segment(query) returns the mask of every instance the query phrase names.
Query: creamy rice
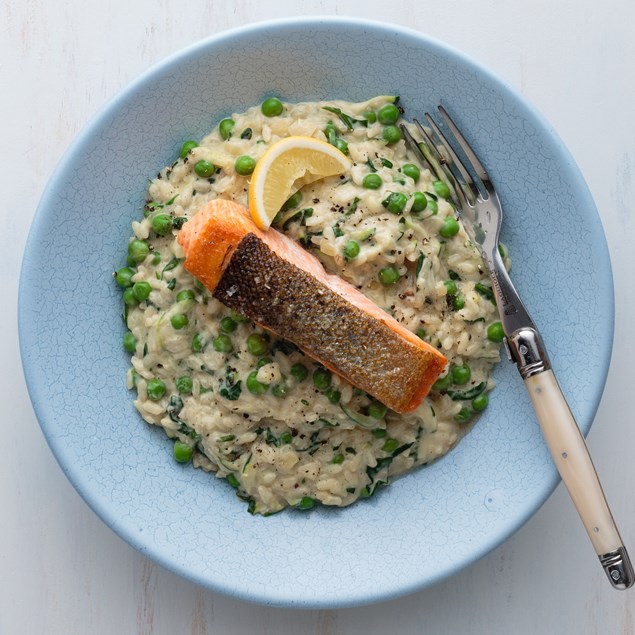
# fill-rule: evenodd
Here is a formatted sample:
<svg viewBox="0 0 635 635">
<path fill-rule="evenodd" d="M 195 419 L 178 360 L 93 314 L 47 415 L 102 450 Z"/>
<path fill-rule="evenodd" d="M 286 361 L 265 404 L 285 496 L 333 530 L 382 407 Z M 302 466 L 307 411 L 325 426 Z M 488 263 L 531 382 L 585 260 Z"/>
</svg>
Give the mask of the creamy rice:
<svg viewBox="0 0 635 635">
<path fill-rule="evenodd" d="M 127 385 L 136 391 L 135 406 L 147 423 L 162 426 L 188 459 L 186 444 L 193 449 L 193 464 L 228 480 L 252 512 L 271 514 L 291 505 L 306 510 L 316 503 L 343 506 L 370 495 L 396 475 L 441 457 L 455 445 L 487 401 L 491 369 L 499 360 L 499 344 L 487 338 L 488 327 L 498 320 L 484 263 L 461 226 L 455 236 L 444 237 L 440 231 L 447 217 L 455 216 L 451 204 L 435 192 L 433 175 L 417 163 L 403 140 L 388 144 L 382 137 L 385 126 L 378 121 L 362 123 L 345 118 L 367 120 L 393 98 L 379 97 L 363 103 L 330 102 L 285 104 L 281 116 L 265 117 L 258 106 L 231 117 L 235 123 L 230 139 L 224 140 L 217 128 L 150 183 L 144 217 L 134 223 L 132 241 L 143 241 L 151 248 L 148 256 L 132 264 L 132 281 L 149 283 L 149 296 L 137 303 L 128 287 L 126 348 L 132 353 Z M 234 165 L 238 156 L 249 155 L 257 161 L 272 142 L 289 135 L 303 135 L 348 144 L 351 172 L 303 187 L 299 203 L 278 215 L 277 228 L 300 241 L 321 259 L 326 269 L 345 278 L 405 326 L 439 349 L 449 360 L 449 378 L 441 381 L 415 412 L 404 415 L 392 413 L 336 375 L 330 376 L 330 386 L 315 387 L 314 372 L 324 375 L 324 368 L 294 347 L 229 311 L 183 269 L 183 255 L 175 239 L 180 225 L 211 199 L 222 197 L 247 205 L 248 176 L 237 175 Z M 176 225 L 163 236 L 153 230 L 153 217 L 166 214 Z M 404 211 L 394 214 L 385 207 L 393 193 L 405 195 Z M 199 177 L 194 168 L 202 159 L 216 166 L 212 176 Z M 382 284 L 380 271 L 390 268 L 400 276 L 394 284 Z M 364 178 L 372 172 L 381 178 L 379 189 L 363 187 Z M 406 163 L 418 165 L 421 175 L 416 181 L 401 170 Z M 417 198 L 415 192 L 425 193 L 426 209 L 415 211 Z M 344 256 L 351 240 L 360 248 L 355 258 Z M 256 395 L 247 388 L 249 374 L 261 387 Z M 343 117 L 323 106 L 341 110 Z"/>
</svg>

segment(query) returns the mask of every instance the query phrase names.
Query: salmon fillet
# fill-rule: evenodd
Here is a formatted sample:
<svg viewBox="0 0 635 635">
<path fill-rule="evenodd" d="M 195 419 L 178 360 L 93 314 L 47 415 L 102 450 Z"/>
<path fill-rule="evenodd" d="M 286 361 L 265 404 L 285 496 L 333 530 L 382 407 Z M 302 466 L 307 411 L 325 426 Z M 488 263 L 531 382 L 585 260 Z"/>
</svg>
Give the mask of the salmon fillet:
<svg viewBox="0 0 635 635">
<path fill-rule="evenodd" d="M 410 412 L 418 407 L 448 363 L 441 353 L 408 330 L 345 280 L 326 272 L 319 260 L 295 241 L 274 230 L 260 231 L 245 208 L 228 200 L 217 199 L 207 204 L 190 220 L 184 224 L 178 235 L 178 241 L 185 255 L 184 268 L 199 280 L 224 304 L 247 316 L 261 326 L 292 342 L 309 355 L 398 413 Z"/>
</svg>

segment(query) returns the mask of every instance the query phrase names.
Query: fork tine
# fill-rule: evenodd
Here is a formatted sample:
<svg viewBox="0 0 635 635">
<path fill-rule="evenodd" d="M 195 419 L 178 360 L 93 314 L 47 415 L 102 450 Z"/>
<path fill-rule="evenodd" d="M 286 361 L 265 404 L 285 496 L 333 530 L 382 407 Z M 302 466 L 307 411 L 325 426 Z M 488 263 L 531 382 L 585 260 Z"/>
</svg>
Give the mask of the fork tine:
<svg viewBox="0 0 635 635">
<path fill-rule="evenodd" d="M 446 170 L 450 175 L 463 197 L 462 204 L 464 199 L 471 208 L 474 204 L 480 195 L 479 190 L 468 170 L 434 120 L 429 113 L 425 113 L 426 118 L 431 125 L 431 127 L 437 137 L 438 141 L 432 140 L 422 127 L 417 120 L 414 120 L 420 130 L 437 150 L 437 154 L 441 156 L 436 144 L 439 143 L 449 156 L 450 160 L 442 158 Z"/>
<path fill-rule="evenodd" d="M 430 170 L 434 172 L 434 168 L 427 159 L 416 141 L 406 126 L 402 124 L 400 127 L 408 145 L 413 151 L 416 155 L 418 159 L 424 166 L 429 168 Z"/>
<path fill-rule="evenodd" d="M 424 140 L 421 146 L 421 150 L 424 155 L 433 168 L 433 172 L 437 175 L 437 178 L 444 181 L 448 185 L 452 197 L 455 203 L 463 201 L 458 201 L 458 191 L 463 188 L 463 184 L 458 182 L 447 161 L 447 158 L 442 155 L 438 148 L 436 143 L 417 119 L 413 119 L 413 123 Z"/>
<path fill-rule="evenodd" d="M 452 146 L 447 139 L 430 114 L 426 112 L 425 116 L 433 131 L 442 142 L 443 146 L 450 156 L 454 164 L 460 173 L 466 185 L 469 186 L 475 196 L 478 194 L 473 180 L 470 174 L 463 164 L 463 163 L 454 150 Z"/>
<path fill-rule="evenodd" d="M 452 175 L 442 163 L 443 159 L 435 148 L 434 153 L 425 141 L 418 143 L 404 124 L 400 125 L 404 137 L 407 143 L 416 155 L 421 164 L 427 168 L 440 179 L 447 183 L 450 189 L 450 194 L 455 204 L 459 206 L 462 201 L 457 196 L 454 179 Z M 429 140 L 428 136 L 422 128 L 417 120 L 413 120 L 424 138 Z"/>
<path fill-rule="evenodd" d="M 461 169 L 457 175 L 454 171 L 452 161 L 448 162 L 447 157 L 442 155 L 436 143 L 416 118 L 412 120 L 424 140 L 418 143 L 404 124 L 400 126 L 407 143 L 414 152 L 422 165 L 427 166 L 438 179 L 446 183 L 450 191 L 450 198 L 457 210 L 472 208 L 479 195 L 478 191 L 469 174 L 443 136 L 439 134 L 441 141 L 451 158 L 461 165 Z M 465 173 L 466 179 L 462 178 Z M 434 125 L 438 131 L 438 126 Z"/>
<path fill-rule="evenodd" d="M 438 109 L 442 117 L 460 146 L 474 170 L 476 174 L 483 182 L 486 188 L 491 187 L 491 180 L 486 170 L 469 144 L 443 106 L 439 104 Z"/>
</svg>

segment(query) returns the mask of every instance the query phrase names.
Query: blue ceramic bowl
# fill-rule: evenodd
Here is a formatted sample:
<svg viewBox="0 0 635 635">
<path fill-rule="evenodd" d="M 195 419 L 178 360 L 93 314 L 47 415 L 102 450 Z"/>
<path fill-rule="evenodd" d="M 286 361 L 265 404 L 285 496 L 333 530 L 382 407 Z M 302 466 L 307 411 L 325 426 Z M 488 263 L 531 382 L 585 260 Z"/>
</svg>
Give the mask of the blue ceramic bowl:
<svg viewBox="0 0 635 635">
<path fill-rule="evenodd" d="M 606 378 L 612 342 L 613 296 L 610 263 L 601 224 L 586 186 L 570 155 L 546 122 L 520 96 L 485 69 L 453 49 L 411 30 L 352 19 L 309 18 L 253 25 L 210 38 L 166 60 L 142 76 L 103 109 L 71 146 L 49 183 L 35 217 L 24 257 L 20 290 L 19 315 L 22 358 L 31 398 L 43 431 L 64 472 L 91 508 L 120 536 L 152 560 L 210 589 L 255 602 L 292 607 L 341 607 L 377 601 L 415 591 L 443 579 L 486 554 L 516 531 L 544 502 L 558 481 L 515 366 L 503 361 L 494 373 L 498 384 L 483 418 L 453 452 L 432 466 L 407 475 L 368 500 L 343 510 L 322 508 L 306 513 L 284 513 L 268 518 L 250 516 L 225 482 L 171 460 L 171 441 L 138 417 L 124 382 L 129 359 L 122 349 L 121 295 L 110 275 L 121 264 L 132 221 L 141 214 L 147 179 L 174 159 L 183 140 L 203 136 L 220 118 L 275 94 L 288 101 L 342 98 L 361 101 L 378 94 L 399 94 L 408 116 L 417 116 L 441 102 L 451 107 L 498 184 L 506 215 L 503 234 L 514 262 L 512 276 L 543 333 L 561 383 L 585 434 L 590 428 Z"/>
</svg>

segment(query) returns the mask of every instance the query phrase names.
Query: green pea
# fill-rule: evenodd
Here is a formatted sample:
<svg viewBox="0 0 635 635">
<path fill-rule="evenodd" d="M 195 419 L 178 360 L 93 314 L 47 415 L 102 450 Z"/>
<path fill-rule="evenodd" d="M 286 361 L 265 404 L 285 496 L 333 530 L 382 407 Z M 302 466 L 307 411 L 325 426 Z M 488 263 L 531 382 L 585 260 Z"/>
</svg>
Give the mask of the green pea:
<svg viewBox="0 0 635 635">
<path fill-rule="evenodd" d="M 337 390 L 330 388 L 325 393 L 325 394 L 330 402 L 330 403 L 335 404 L 339 403 L 341 399 L 341 392 Z"/>
<path fill-rule="evenodd" d="M 339 453 L 333 456 L 332 463 L 335 464 L 341 464 L 344 462 L 345 458 L 343 454 Z"/>
<path fill-rule="evenodd" d="M 387 453 L 391 453 L 395 451 L 397 448 L 399 444 L 398 440 L 393 438 L 387 438 L 382 448 L 382 450 Z"/>
<path fill-rule="evenodd" d="M 425 328 L 421 327 L 416 330 L 415 333 L 417 336 L 418 337 L 423 340 L 427 337 L 427 332 Z"/>
<path fill-rule="evenodd" d="M 172 217 L 166 214 L 158 214 L 152 218 L 151 223 L 152 229 L 159 235 L 163 236 L 169 233 L 172 229 L 174 225 Z"/>
<path fill-rule="evenodd" d="M 189 321 L 187 315 L 183 314 L 176 314 L 171 317 L 170 321 L 172 326 L 176 330 L 180 330 L 184 328 L 188 325 Z"/>
<path fill-rule="evenodd" d="M 312 498 L 305 495 L 295 507 L 300 510 L 305 511 L 311 509 L 315 506 L 315 500 Z"/>
<path fill-rule="evenodd" d="M 454 420 L 459 423 L 465 423 L 469 421 L 472 415 L 472 411 L 466 407 L 462 407 L 459 413 L 455 415 Z"/>
<path fill-rule="evenodd" d="M 427 206 L 430 211 L 432 215 L 436 215 L 438 212 L 438 205 L 437 201 L 430 197 L 427 197 Z"/>
<path fill-rule="evenodd" d="M 465 299 L 464 295 L 460 292 L 458 292 L 454 297 L 452 301 L 452 303 L 454 310 L 458 311 L 464 308 L 465 306 Z"/>
<path fill-rule="evenodd" d="M 253 333 L 247 337 L 247 347 L 249 352 L 254 355 L 257 356 L 263 355 L 267 351 L 267 346 L 266 342 L 264 338 L 261 334 L 257 333 Z"/>
<path fill-rule="evenodd" d="M 470 367 L 466 364 L 454 367 L 451 372 L 452 380 L 455 384 L 460 385 L 466 384 L 470 379 L 471 375 L 471 371 Z"/>
<path fill-rule="evenodd" d="M 455 281 L 450 279 L 445 281 L 444 282 L 444 286 L 445 284 L 447 294 L 451 296 L 454 296 L 457 292 L 457 286 Z"/>
<path fill-rule="evenodd" d="M 387 198 L 382 201 L 382 206 L 386 208 L 389 211 L 394 214 L 401 214 L 404 210 L 408 199 L 406 195 L 400 192 L 391 192 Z"/>
<path fill-rule="evenodd" d="M 476 397 L 471 401 L 471 405 L 472 409 L 476 412 L 481 412 L 485 410 L 488 405 L 489 399 L 487 394 L 482 393 Z"/>
<path fill-rule="evenodd" d="M 388 410 L 387 406 L 382 403 L 377 401 L 373 401 L 368 407 L 368 415 L 375 419 L 382 419 L 386 415 Z"/>
<path fill-rule="evenodd" d="M 449 371 L 445 376 L 441 377 L 433 384 L 432 389 L 439 392 L 443 392 L 449 388 L 452 382 L 452 376 Z"/>
<path fill-rule="evenodd" d="M 267 357 L 262 357 L 262 358 L 258 360 L 256 364 L 256 368 L 259 369 L 268 364 L 272 363 L 271 359 Z"/>
<path fill-rule="evenodd" d="M 344 255 L 347 260 L 351 260 L 355 258 L 359 255 L 360 251 L 360 247 L 357 242 L 353 240 L 349 240 L 346 244 L 344 251 Z"/>
<path fill-rule="evenodd" d="M 219 334 L 216 338 L 213 339 L 212 344 L 215 351 L 223 353 L 228 353 L 232 352 L 234 348 L 231 340 L 228 335 L 223 334 Z"/>
<path fill-rule="evenodd" d="M 302 192 L 299 190 L 287 199 L 281 208 L 281 211 L 286 211 L 294 208 L 298 206 L 301 202 L 303 197 Z"/>
<path fill-rule="evenodd" d="M 128 267 L 123 267 L 115 272 L 115 280 L 118 285 L 124 288 L 130 287 L 133 283 L 132 278 L 135 272 L 132 268 Z"/>
<path fill-rule="evenodd" d="M 135 306 L 139 303 L 137 298 L 134 294 L 132 287 L 129 287 L 124 290 L 123 295 L 123 301 L 125 305 L 130 307 Z"/>
<path fill-rule="evenodd" d="M 135 353 L 136 349 L 137 341 L 135 337 L 131 331 L 127 331 L 124 335 L 123 340 L 123 347 L 125 351 L 131 354 Z"/>
<path fill-rule="evenodd" d="M 200 160 L 195 164 L 194 169 L 196 173 L 199 177 L 206 178 L 210 177 L 214 173 L 215 167 L 212 163 L 206 160 Z"/>
<path fill-rule="evenodd" d="M 156 251 L 153 255 L 152 259 L 151 261 L 154 266 L 158 265 L 161 261 L 161 254 L 157 252 Z"/>
<path fill-rule="evenodd" d="M 177 390 L 180 394 L 191 394 L 193 387 L 193 381 L 191 377 L 187 376 L 180 376 L 175 382 Z"/>
<path fill-rule="evenodd" d="M 454 236 L 458 233 L 459 229 L 459 224 L 457 220 L 452 216 L 446 217 L 440 230 L 439 231 L 440 235 L 445 238 L 450 238 Z"/>
<path fill-rule="evenodd" d="M 195 294 L 193 290 L 189 289 L 183 289 L 177 293 L 176 300 L 177 302 L 181 302 L 187 300 L 194 300 L 195 298 Z"/>
<path fill-rule="evenodd" d="M 327 390 L 331 386 L 332 378 L 331 372 L 327 369 L 323 368 L 317 368 L 313 374 L 313 382 L 316 388 L 320 390 Z"/>
<path fill-rule="evenodd" d="M 189 445 L 180 441 L 175 441 L 173 448 L 173 455 L 175 460 L 180 463 L 187 463 L 191 461 L 193 454 L 193 448 Z"/>
<path fill-rule="evenodd" d="M 240 155 L 235 161 L 235 168 L 236 172 L 240 175 L 245 176 L 252 174 L 256 165 L 256 162 L 254 158 L 248 155 Z"/>
<path fill-rule="evenodd" d="M 283 109 L 283 104 L 278 98 L 273 97 L 263 100 L 261 106 L 261 113 L 267 117 L 271 117 L 278 116 L 282 113 Z"/>
<path fill-rule="evenodd" d="M 505 336 L 501 322 L 494 322 L 488 326 L 487 331 L 487 337 L 490 341 L 498 343 L 502 342 L 504 340 Z"/>
<path fill-rule="evenodd" d="M 291 366 L 290 373 L 299 383 L 303 381 L 307 378 L 308 374 L 308 370 L 302 363 L 296 363 Z"/>
<path fill-rule="evenodd" d="M 275 385 L 272 389 L 272 393 L 275 397 L 280 398 L 284 398 L 288 393 L 289 388 L 287 383 L 284 380 L 280 383 Z"/>
<path fill-rule="evenodd" d="M 362 114 L 362 116 L 367 122 L 371 124 L 376 122 L 377 120 L 377 116 L 376 114 L 373 110 L 369 109 Z"/>
<path fill-rule="evenodd" d="M 371 189 L 375 190 L 380 188 L 382 184 L 382 179 L 378 174 L 374 173 L 370 173 L 365 175 L 362 181 L 362 186 L 367 189 Z"/>
<path fill-rule="evenodd" d="M 404 164 L 402 167 L 402 173 L 406 176 L 412 178 L 415 183 L 419 180 L 420 176 L 420 171 L 419 167 L 414 164 Z"/>
<path fill-rule="evenodd" d="M 386 125 L 395 124 L 399 118 L 400 114 L 399 109 L 393 104 L 386 104 L 379 109 L 377 113 L 377 119 L 381 124 Z"/>
<path fill-rule="evenodd" d="M 372 430 L 372 435 L 376 438 L 385 438 L 387 435 L 387 430 L 382 428 L 377 428 Z"/>
<path fill-rule="evenodd" d="M 165 383 L 159 379 L 154 379 L 148 380 L 147 387 L 147 393 L 150 400 L 156 401 L 160 400 L 165 394 L 167 389 Z"/>
<path fill-rule="evenodd" d="M 508 254 L 508 251 L 506 247 L 503 243 L 499 243 L 498 246 L 498 250 L 500 255 L 502 259 L 506 258 Z"/>
<path fill-rule="evenodd" d="M 144 281 L 141 281 L 133 283 L 132 290 L 135 297 L 139 302 L 147 300 L 152 290 L 151 286 L 148 282 Z"/>
<path fill-rule="evenodd" d="M 396 283 L 400 279 L 400 275 L 398 269 L 393 266 L 389 266 L 379 270 L 378 275 L 379 280 L 383 286 L 389 286 Z"/>
<path fill-rule="evenodd" d="M 148 245 L 145 241 L 134 239 L 129 243 L 128 248 L 128 254 L 132 261 L 136 263 L 140 263 L 143 262 L 150 252 L 150 249 Z"/>
<path fill-rule="evenodd" d="M 200 352 L 204 349 L 205 343 L 203 337 L 201 333 L 196 333 L 192 339 L 191 347 L 193 352 Z"/>
<path fill-rule="evenodd" d="M 189 154 L 192 149 L 198 147 L 198 142 L 191 140 L 189 140 L 184 142 L 180 150 L 179 155 L 182 160 Z"/>
<path fill-rule="evenodd" d="M 412 195 L 413 201 L 411 208 L 411 212 L 419 212 L 424 210 L 427 206 L 428 201 L 426 196 L 421 192 L 416 192 Z"/>
<path fill-rule="evenodd" d="M 292 442 L 292 433 L 289 431 L 285 431 L 280 435 L 279 439 L 282 445 L 283 444 L 288 444 Z"/>
<path fill-rule="evenodd" d="M 440 197 L 446 199 L 450 198 L 450 190 L 448 185 L 444 182 L 440 180 L 437 180 L 432 183 L 435 193 Z"/>
<path fill-rule="evenodd" d="M 263 394 L 268 391 L 268 386 L 258 381 L 257 378 L 258 371 L 252 371 L 248 376 L 246 382 L 247 389 L 253 394 L 259 395 Z"/>
<path fill-rule="evenodd" d="M 389 125 L 384 128 L 382 133 L 382 137 L 388 144 L 392 144 L 396 143 L 401 140 L 402 136 L 400 129 L 396 126 L 392 125 Z"/>
<path fill-rule="evenodd" d="M 249 318 L 236 311 L 233 308 L 230 312 L 232 319 L 238 323 L 246 323 L 251 322 Z"/>
<path fill-rule="evenodd" d="M 222 139 L 227 140 L 230 138 L 233 129 L 235 125 L 235 121 L 230 118 L 223 118 L 219 123 L 219 131 Z"/>
<path fill-rule="evenodd" d="M 231 333 L 235 331 L 238 325 L 238 324 L 231 316 L 226 316 L 220 320 L 220 326 L 221 330 L 225 333 Z"/>
</svg>

